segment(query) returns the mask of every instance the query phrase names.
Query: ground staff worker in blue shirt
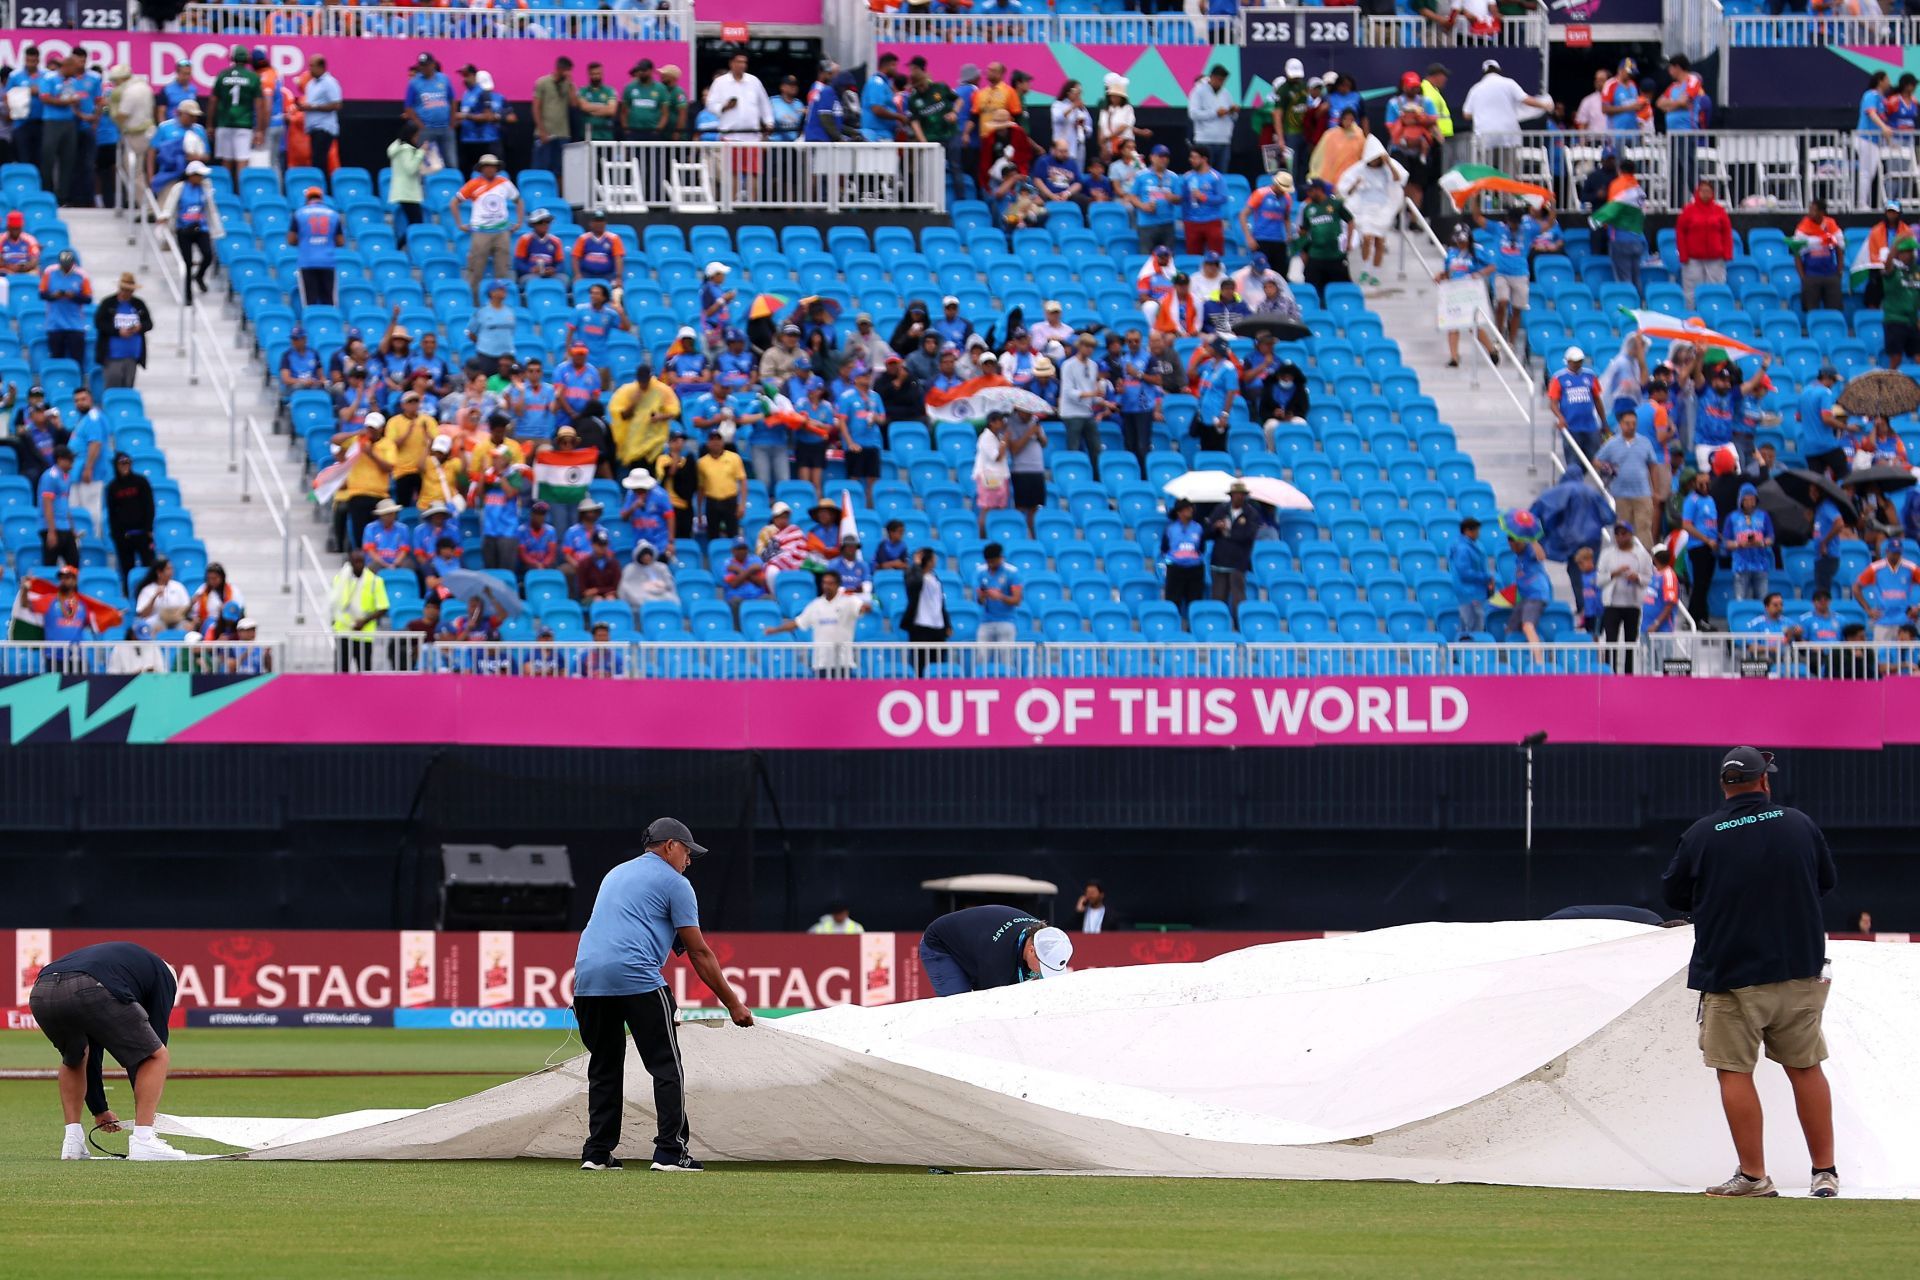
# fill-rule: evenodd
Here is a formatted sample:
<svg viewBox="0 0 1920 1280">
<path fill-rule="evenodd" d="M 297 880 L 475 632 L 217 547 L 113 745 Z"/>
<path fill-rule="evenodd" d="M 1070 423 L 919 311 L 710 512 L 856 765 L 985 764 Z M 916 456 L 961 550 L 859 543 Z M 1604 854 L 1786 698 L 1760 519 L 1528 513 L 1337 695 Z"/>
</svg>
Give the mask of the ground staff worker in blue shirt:
<svg viewBox="0 0 1920 1280">
<path fill-rule="evenodd" d="M 657 1129 L 651 1166 L 654 1171 L 698 1172 L 703 1166 L 688 1154 L 689 1131 L 676 1026 L 676 1006 L 660 970 L 675 952 L 684 951 L 700 979 L 720 998 L 736 1026 L 751 1026 L 754 1018 L 727 980 L 699 927 L 697 900 L 685 873 L 692 859 L 706 852 L 680 820 L 660 817 L 644 833 L 645 854 L 613 869 L 604 879 L 577 950 L 573 1004 L 582 1043 L 589 1053 L 588 1090 L 589 1131 L 582 1151 L 582 1170 L 605 1171 L 623 1167 L 613 1153 L 620 1142 L 626 1033 L 630 1032 L 653 1083 Z"/>
<path fill-rule="evenodd" d="M 933 921 L 924 932 L 918 952 L 936 996 L 951 996 L 1065 974 L 1072 956 L 1072 944 L 1065 932 L 1013 907 L 987 904 L 950 913 Z"/>
<path fill-rule="evenodd" d="M 1769 777 L 1777 771 L 1771 753 L 1738 746 L 1724 756 L 1718 774 L 1726 803 L 1685 832 L 1663 877 L 1666 903 L 1691 914 L 1696 934 L 1687 985 L 1700 992 L 1699 1041 L 1706 1064 L 1718 1072 L 1721 1098 L 1740 1163 L 1733 1176 L 1706 1192 L 1720 1197 L 1771 1197 L 1779 1194 L 1765 1167 L 1762 1108 L 1753 1078 L 1760 1048 L 1787 1071 L 1811 1158 L 1811 1195 L 1822 1199 L 1837 1195 L 1831 1093 L 1820 1063 L 1828 1056 L 1821 1021 L 1831 984 L 1824 957 L 1826 939 L 1820 901 L 1836 884 L 1834 861 L 1823 834 L 1808 816 L 1772 800 Z"/>
</svg>

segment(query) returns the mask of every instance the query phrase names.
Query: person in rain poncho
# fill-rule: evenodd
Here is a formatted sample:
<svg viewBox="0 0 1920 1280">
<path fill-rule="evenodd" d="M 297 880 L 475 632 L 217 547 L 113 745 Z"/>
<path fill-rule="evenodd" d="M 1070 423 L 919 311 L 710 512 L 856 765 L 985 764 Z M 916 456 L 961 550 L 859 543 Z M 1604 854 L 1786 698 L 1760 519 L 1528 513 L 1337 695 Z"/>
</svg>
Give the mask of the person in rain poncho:
<svg viewBox="0 0 1920 1280">
<path fill-rule="evenodd" d="M 1334 185 L 1354 219 L 1354 224 L 1360 235 L 1361 285 L 1380 284 L 1380 280 L 1367 269 L 1369 262 L 1375 270 L 1383 268 L 1387 240 L 1402 209 L 1408 171 L 1388 153 L 1384 145 L 1377 137 L 1367 135 L 1359 162 L 1348 167 Z"/>
</svg>

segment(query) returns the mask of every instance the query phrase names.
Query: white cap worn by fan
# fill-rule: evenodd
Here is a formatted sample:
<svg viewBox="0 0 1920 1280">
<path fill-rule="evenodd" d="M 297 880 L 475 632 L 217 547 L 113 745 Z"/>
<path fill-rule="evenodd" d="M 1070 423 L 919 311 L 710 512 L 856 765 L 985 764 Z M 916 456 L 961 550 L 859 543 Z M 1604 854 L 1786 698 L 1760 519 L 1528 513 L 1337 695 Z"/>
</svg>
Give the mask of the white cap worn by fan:
<svg viewBox="0 0 1920 1280">
<path fill-rule="evenodd" d="M 1072 957 L 1073 947 L 1071 940 L 1063 930 L 1053 927 L 1045 927 L 1036 932 L 1032 939 L 1038 964 L 1038 971 L 1041 978 L 1056 976 L 1067 971 Z"/>
<path fill-rule="evenodd" d="M 1579 346 L 1569 346 L 1565 352 L 1563 358 L 1566 363 L 1582 362 L 1587 358 L 1584 352 Z"/>
</svg>

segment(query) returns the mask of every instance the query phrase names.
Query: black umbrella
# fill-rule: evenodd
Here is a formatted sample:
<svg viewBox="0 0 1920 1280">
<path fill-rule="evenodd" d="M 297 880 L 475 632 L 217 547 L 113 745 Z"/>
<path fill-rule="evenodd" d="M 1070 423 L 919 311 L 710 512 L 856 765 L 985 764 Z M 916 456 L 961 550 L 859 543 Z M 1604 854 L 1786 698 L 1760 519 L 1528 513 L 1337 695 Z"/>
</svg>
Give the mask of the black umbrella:
<svg viewBox="0 0 1920 1280">
<path fill-rule="evenodd" d="M 1804 546 L 1811 538 L 1811 516 L 1806 506 L 1788 493 L 1778 479 L 1771 479 L 1758 487 L 1757 494 L 1759 507 L 1768 513 L 1773 523 L 1778 544 L 1783 547 Z"/>
<path fill-rule="evenodd" d="M 1916 484 L 1916 479 L 1909 468 L 1895 465 L 1882 465 L 1853 471 L 1841 481 L 1842 487 L 1858 491 L 1879 492 L 1892 492 L 1912 487 Z"/>
<path fill-rule="evenodd" d="M 1288 318 L 1277 313 L 1256 313 L 1233 318 L 1231 324 L 1232 332 L 1237 336 L 1252 337 L 1262 333 L 1273 333 L 1279 341 L 1300 341 L 1311 335 L 1311 330 L 1298 320 Z"/>
<path fill-rule="evenodd" d="M 1837 399 L 1837 406 L 1850 414 L 1893 417 L 1908 413 L 1920 407 L 1920 384 L 1904 373 L 1890 370 L 1875 370 L 1850 380 Z"/>
<path fill-rule="evenodd" d="M 1777 474 L 1774 479 L 1781 489 L 1796 502 L 1808 507 L 1816 507 L 1821 500 L 1830 500 L 1841 509 L 1843 515 L 1850 523 L 1852 519 L 1852 499 L 1827 474 L 1804 469 L 1788 469 Z"/>
</svg>

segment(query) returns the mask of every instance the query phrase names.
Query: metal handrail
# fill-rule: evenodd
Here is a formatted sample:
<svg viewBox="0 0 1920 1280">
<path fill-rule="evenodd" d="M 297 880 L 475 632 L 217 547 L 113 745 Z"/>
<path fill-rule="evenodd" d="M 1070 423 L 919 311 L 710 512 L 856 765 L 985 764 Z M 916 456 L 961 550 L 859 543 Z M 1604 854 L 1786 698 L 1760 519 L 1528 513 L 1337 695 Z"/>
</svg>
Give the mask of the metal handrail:
<svg viewBox="0 0 1920 1280">
<path fill-rule="evenodd" d="M 256 419 L 249 415 L 246 420 L 247 431 L 240 480 L 240 501 L 251 503 L 256 486 L 262 502 L 280 537 L 282 549 L 282 593 L 292 593 L 292 540 L 291 497 Z"/>
<path fill-rule="evenodd" d="M 1508 363 L 1507 367 L 1520 379 L 1525 391 L 1523 396 L 1509 383 L 1507 373 L 1477 341 L 1473 345 L 1513 404 L 1528 419 L 1530 452 L 1529 473 L 1538 473 L 1538 389 L 1533 382 L 1526 366 L 1496 326 L 1476 327 L 1476 332 L 1489 333 Z M 1414 229 L 1422 233 L 1437 257 L 1430 262 L 1421 251 L 1419 245 L 1403 226 L 1401 242 L 1403 250 L 1401 276 L 1405 274 L 1404 251 L 1410 248 L 1429 282 L 1445 260 L 1445 248 L 1432 227 L 1416 207 L 1409 203 L 1404 207 Z"/>
<path fill-rule="evenodd" d="M 1480 331 L 1489 332 L 1510 367 L 1516 371 L 1527 393 L 1522 409 L 1529 421 L 1530 453 L 1529 473 L 1538 473 L 1538 403 L 1541 393 L 1526 366 L 1496 327 Z M 1617 518 L 1617 505 L 1609 488 L 1567 429 L 1556 423 L 1553 429 L 1556 437 L 1579 462 L 1587 477 L 1603 496 L 1611 513 Z M 1409 204 L 1407 210 L 1415 227 L 1424 232 L 1427 242 L 1444 257 L 1444 250 L 1432 227 L 1420 213 Z M 1509 398 L 1517 404 L 1522 403 L 1500 367 L 1477 342 L 1470 344 L 1479 350 Z M 1683 603 L 1675 606 L 1688 631 L 1698 630 L 1697 624 Z M 1550 449 L 1548 455 L 1557 475 L 1564 473 L 1565 466 L 1560 450 Z M 1410 248 L 1424 269 L 1430 266 L 1415 242 Z M 1403 227 L 1402 242 L 1406 247 L 1412 239 Z M 1430 280 L 1435 271 L 1426 271 Z"/>
<path fill-rule="evenodd" d="M 309 536 L 301 534 L 299 542 L 304 563 L 296 574 L 300 589 L 296 623 L 305 626 L 310 616 L 323 623 L 329 622 L 330 600 L 329 579 Z"/>
</svg>

